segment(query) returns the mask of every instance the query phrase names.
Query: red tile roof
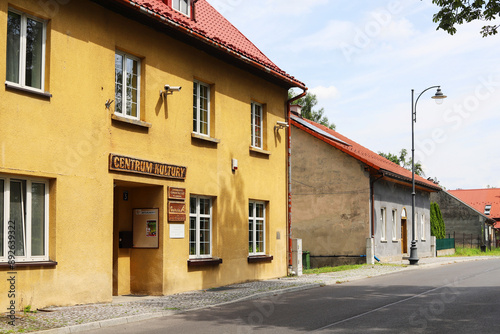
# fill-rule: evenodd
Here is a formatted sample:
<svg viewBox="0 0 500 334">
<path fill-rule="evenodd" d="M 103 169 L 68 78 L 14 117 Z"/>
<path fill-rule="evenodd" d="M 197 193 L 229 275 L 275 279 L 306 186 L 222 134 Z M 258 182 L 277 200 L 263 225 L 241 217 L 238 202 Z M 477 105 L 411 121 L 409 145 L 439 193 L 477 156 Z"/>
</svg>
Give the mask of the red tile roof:
<svg viewBox="0 0 500 334">
<path fill-rule="evenodd" d="M 195 1 L 195 19 L 186 16 L 170 7 L 161 0 L 113 0 L 113 1 L 131 6 L 140 12 L 145 12 L 159 21 L 184 32 L 188 35 L 200 38 L 215 48 L 222 49 L 236 58 L 244 61 L 251 62 L 262 70 L 272 73 L 294 87 L 306 88 L 304 84 L 282 70 L 266 56 L 249 40 L 235 27 L 216 10 L 205 0 L 201 0 Z"/>
<path fill-rule="evenodd" d="M 378 171 L 384 172 L 388 177 L 402 180 L 410 183 L 412 179 L 412 172 L 394 163 L 337 132 L 322 125 L 306 119 L 302 119 L 310 124 L 348 144 L 346 145 L 331 139 L 317 132 L 312 131 L 296 121 L 297 117 L 292 115 L 291 124 L 305 131 L 336 148 L 348 154 L 367 165 Z M 437 191 L 441 190 L 441 188 L 433 182 L 419 176 L 415 174 L 415 184 Z"/>
<path fill-rule="evenodd" d="M 482 213 L 485 213 L 485 205 L 491 205 L 491 208 L 489 217 L 490 217 L 496 220 L 500 220 L 500 188 L 488 188 L 486 189 L 480 189 L 458 190 L 449 190 L 448 192 Z"/>
</svg>

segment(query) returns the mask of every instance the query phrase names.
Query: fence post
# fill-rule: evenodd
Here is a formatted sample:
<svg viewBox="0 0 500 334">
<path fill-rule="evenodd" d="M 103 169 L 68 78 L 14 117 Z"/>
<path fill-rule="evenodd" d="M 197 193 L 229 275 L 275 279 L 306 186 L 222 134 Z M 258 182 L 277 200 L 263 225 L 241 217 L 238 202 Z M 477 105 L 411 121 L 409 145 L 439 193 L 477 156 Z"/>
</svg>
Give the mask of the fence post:
<svg viewBox="0 0 500 334">
<path fill-rule="evenodd" d="M 456 249 L 456 243 L 455 234 L 455 230 L 453 234 L 454 242 L 454 249 Z"/>
</svg>

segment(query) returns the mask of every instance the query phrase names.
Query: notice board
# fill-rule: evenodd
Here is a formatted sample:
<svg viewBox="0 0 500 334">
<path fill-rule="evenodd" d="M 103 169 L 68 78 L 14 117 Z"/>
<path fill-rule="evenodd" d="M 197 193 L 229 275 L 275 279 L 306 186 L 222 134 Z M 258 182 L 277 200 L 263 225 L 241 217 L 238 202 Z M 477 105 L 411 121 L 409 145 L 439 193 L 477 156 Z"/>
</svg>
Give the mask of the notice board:
<svg viewBox="0 0 500 334">
<path fill-rule="evenodd" d="M 133 248 L 159 248 L 159 213 L 158 215 L 159 209 L 157 208 L 150 209 L 133 209 Z"/>
</svg>

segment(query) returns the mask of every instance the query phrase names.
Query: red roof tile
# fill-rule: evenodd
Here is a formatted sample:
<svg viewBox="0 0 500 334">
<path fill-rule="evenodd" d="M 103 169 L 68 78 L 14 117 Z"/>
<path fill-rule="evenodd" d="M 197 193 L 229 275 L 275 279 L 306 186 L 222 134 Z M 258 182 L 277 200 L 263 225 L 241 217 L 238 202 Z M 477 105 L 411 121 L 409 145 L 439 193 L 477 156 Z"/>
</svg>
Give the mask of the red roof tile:
<svg viewBox="0 0 500 334">
<path fill-rule="evenodd" d="M 466 203 L 480 212 L 485 213 L 485 205 L 491 205 L 491 208 L 489 217 L 498 220 L 500 219 L 500 188 L 489 188 L 485 189 L 480 189 L 458 190 L 449 190 L 448 192 L 461 200 Z"/>
<path fill-rule="evenodd" d="M 138 11 L 145 10 L 165 24 L 186 30 L 186 34 L 197 34 L 216 47 L 224 49 L 236 58 L 253 62 L 263 70 L 273 72 L 279 76 L 283 77 L 285 81 L 289 82 L 298 87 L 305 88 L 304 84 L 282 70 L 266 56 L 249 40 L 235 27 L 216 10 L 205 0 L 198 0 L 195 4 L 195 21 L 170 7 L 161 0 L 114 0 L 114 1 L 130 5 L 136 6 Z"/>
<path fill-rule="evenodd" d="M 291 124 L 315 136 L 325 142 L 337 148 L 378 171 L 388 172 L 388 176 L 412 182 L 412 172 L 394 163 L 337 132 L 322 125 L 306 119 L 301 119 L 348 144 L 346 145 L 317 133 L 313 133 L 303 126 L 298 122 L 294 120 L 295 116 L 292 116 Z M 415 174 L 415 180 L 416 184 L 422 185 L 435 190 L 441 190 L 441 188 L 433 182 L 419 176 Z"/>
</svg>

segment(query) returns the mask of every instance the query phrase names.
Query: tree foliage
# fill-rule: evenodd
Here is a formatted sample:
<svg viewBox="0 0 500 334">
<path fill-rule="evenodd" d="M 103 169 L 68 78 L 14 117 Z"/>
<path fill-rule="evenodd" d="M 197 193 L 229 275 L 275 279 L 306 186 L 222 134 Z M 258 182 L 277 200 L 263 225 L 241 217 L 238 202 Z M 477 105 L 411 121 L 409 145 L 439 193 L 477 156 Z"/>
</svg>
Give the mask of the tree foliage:
<svg viewBox="0 0 500 334">
<path fill-rule="evenodd" d="M 430 217 L 431 231 L 431 235 L 436 237 L 438 239 L 444 239 L 445 237 L 445 224 L 443 219 L 442 216 L 439 205 L 435 202 L 432 202 L 430 208 Z"/>
<path fill-rule="evenodd" d="M 437 29 L 441 29 L 452 35 L 457 32 L 455 26 L 477 20 L 486 21 L 492 21 L 498 17 L 500 10 L 500 0 L 433 0 L 432 2 L 442 8 L 433 17 L 433 21 L 439 25 Z M 500 24 L 492 24 L 483 26 L 481 32 L 484 37 L 497 34 Z"/>
<path fill-rule="evenodd" d="M 324 108 L 317 110 L 313 110 L 317 103 L 318 103 L 316 95 L 308 92 L 305 96 L 297 100 L 293 101 L 293 104 L 301 105 L 301 113 L 302 117 L 323 125 L 335 131 L 336 127 L 335 123 L 330 123 L 326 115 L 324 115 Z M 295 96 L 293 90 L 288 91 L 288 97 L 291 98 Z"/>
<path fill-rule="evenodd" d="M 396 154 L 388 153 L 378 152 L 379 155 L 401 166 L 410 171 L 412 170 L 412 161 L 411 157 L 407 162 L 406 158 L 407 154 L 407 150 L 405 149 L 401 149 L 399 156 L 395 155 Z M 415 174 L 421 176 L 425 176 L 425 174 L 423 170 L 423 168 L 420 162 L 416 162 L 415 165 Z"/>
</svg>

